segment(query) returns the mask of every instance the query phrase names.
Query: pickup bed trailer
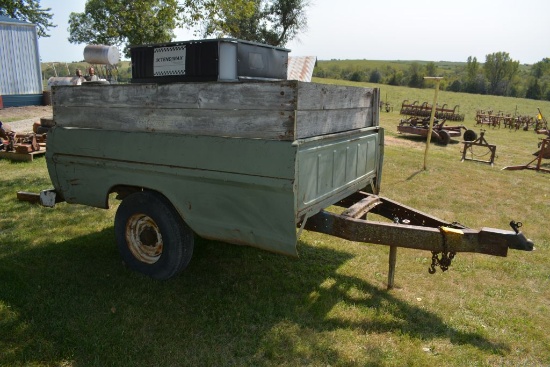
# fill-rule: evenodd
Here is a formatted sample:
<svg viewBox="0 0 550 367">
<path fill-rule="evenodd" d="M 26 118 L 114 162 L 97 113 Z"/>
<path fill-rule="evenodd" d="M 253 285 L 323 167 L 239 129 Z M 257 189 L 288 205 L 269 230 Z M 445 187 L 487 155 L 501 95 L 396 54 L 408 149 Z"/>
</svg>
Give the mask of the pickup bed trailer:
<svg viewBox="0 0 550 367">
<path fill-rule="evenodd" d="M 122 201 L 115 216 L 115 235 L 121 256 L 129 267 L 157 279 L 169 279 L 187 266 L 192 256 L 194 235 L 236 244 L 248 245 L 283 254 L 296 255 L 296 241 L 304 228 L 352 240 L 391 246 L 388 286 L 392 286 L 396 247 L 407 247 L 433 251 L 431 272 L 438 266 L 445 271 L 455 253 L 467 251 L 506 257 L 507 249 L 532 250 L 533 245 L 518 229 L 520 225 L 512 223 L 512 231 L 484 228 L 478 231 L 443 221 L 379 196 L 385 131 L 379 126 L 379 90 L 288 81 L 244 82 L 137 83 L 122 85 L 54 86 L 52 96 L 55 125 L 48 135 L 47 164 L 54 189 L 41 192 L 41 203 L 51 206 L 60 201 L 108 209 L 108 195 L 115 192 Z M 373 222 L 366 219 L 369 212 L 389 218 L 391 222 Z M 340 214 L 324 210 L 334 205 L 344 208 Z"/>
</svg>

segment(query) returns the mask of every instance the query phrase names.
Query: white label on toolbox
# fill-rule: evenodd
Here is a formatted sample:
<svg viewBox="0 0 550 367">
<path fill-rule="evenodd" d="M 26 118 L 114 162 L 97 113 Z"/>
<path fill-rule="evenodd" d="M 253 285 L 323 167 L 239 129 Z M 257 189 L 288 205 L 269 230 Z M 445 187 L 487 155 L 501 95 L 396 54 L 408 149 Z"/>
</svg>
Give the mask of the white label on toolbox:
<svg viewBox="0 0 550 367">
<path fill-rule="evenodd" d="M 185 74 L 186 45 L 179 46 L 154 48 L 154 62 L 153 66 L 154 76 L 186 75 Z"/>
</svg>

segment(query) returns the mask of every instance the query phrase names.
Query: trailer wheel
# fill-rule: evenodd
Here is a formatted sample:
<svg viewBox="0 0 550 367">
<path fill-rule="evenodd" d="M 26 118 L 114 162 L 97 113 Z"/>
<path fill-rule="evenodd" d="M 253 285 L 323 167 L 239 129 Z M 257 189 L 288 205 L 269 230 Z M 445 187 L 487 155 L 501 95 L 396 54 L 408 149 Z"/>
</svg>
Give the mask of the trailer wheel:
<svg viewBox="0 0 550 367">
<path fill-rule="evenodd" d="M 475 141 L 477 138 L 477 133 L 474 131 L 469 129 L 464 132 L 463 137 L 464 141 Z"/>
<path fill-rule="evenodd" d="M 438 132 L 440 139 L 440 143 L 443 145 L 447 145 L 451 141 L 451 137 L 449 133 L 445 130 L 441 130 Z"/>
<path fill-rule="evenodd" d="M 118 249 L 124 261 L 129 268 L 156 279 L 164 280 L 173 277 L 188 265 L 192 256 L 194 244 L 194 236 L 192 231 L 185 223 L 177 211 L 166 197 L 156 192 L 150 191 L 142 191 L 131 194 L 123 199 L 116 213 L 114 228 Z"/>
</svg>

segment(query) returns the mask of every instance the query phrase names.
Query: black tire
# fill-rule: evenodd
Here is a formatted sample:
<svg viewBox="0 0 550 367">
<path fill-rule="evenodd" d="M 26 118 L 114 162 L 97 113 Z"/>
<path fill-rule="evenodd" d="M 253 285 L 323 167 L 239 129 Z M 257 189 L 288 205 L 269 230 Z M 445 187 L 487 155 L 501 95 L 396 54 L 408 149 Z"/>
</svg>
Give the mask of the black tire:
<svg viewBox="0 0 550 367">
<path fill-rule="evenodd" d="M 165 196 L 153 191 L 142 191 L 131 194 L 123 199 L 115 215 L 115 235 L 119 251 L 126 265 L 131 269 L 156 279 L 165 280 L 175 276 L 189 264 L 192 256 L 194 245 L 194 237 L 193 232 L 182 219 L 177 211 Z"/>
<path fill-rule="evenodd" d="M 474 131 L 469 129 L 464 132 L 463 137 L 464 141 L 475 141 L 477 138 L 477 133 Z"/>
<path fill-rule="evenodd" d="M 445 145 L 449 144 L 451 140 L 451 137 L 449 133 L 445 130 L 441 130 L 438 132 L 440 140 L 440 144 Z"/>
</svg>

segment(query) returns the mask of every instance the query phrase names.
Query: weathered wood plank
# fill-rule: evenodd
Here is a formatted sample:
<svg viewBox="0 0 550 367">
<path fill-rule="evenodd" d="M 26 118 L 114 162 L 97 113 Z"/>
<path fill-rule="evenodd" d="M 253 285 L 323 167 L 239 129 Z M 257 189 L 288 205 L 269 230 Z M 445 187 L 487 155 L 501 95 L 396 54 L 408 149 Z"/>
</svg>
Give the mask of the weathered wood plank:
<svg viewBox="0 0 550 367">
<path fill-rule="evenodd" d="M 293 81 L 276 82 L 224 83 L 188 83 L 66 86 L 55 88 L 53 96 L 55 121 L 59 126 L 132 131 L 158 131 L 172 133 L 269 139 L 276 140 L 292 140 L 373 126 L 377 120 L 378 106 L 377 89 L 316 84 Z"/>
<path fill-rule="evenodd" d="M 18 200 L 33 203 L 39 203 L 40 201 L 40 195 L 39 193 L 35 193 L 23 191 L 18 191 L 16 195 Z"/>
<path fill-rule="evenodd" d="M 54 88 L 52 99 L 54 106 L 85 106 L 101 108 L 105 106 L 114 107 L 140 107 L 202 109 L 243 109 L 266 110 L 279 110 L 288 111 L 296 109 L 296 82 L 267 82 L 263 83 L 188 83 L 154 84 L 97 85 L 66 86 Z"/>
<path fill-rule="evenodd" d="M 296 112 L 296 138 L 301 139 L 321 135 L 363 128 L 373 126 L 372 108 L 348 108 L 350 109 L 336 110 L 297 111 Z"/>
<path fill-rule="evenodd" d="M 84 107 L 56 107 L 54 116 L 57 126 L 127 131 L 156 132 L 216 136 L 225 136 L 274 140 L 294 140 L 294 111 L 288 111 L 218 110 L 139 108 L 106 108 Z"/>
<path fill-rule="evenodd" d="M 298 85 L 298 97 L 297 110 L 319 110 L 342 109 L 351 108 L 372 107 L 376 89 L 321 84 L 300 82 Z"/>
</svg>

